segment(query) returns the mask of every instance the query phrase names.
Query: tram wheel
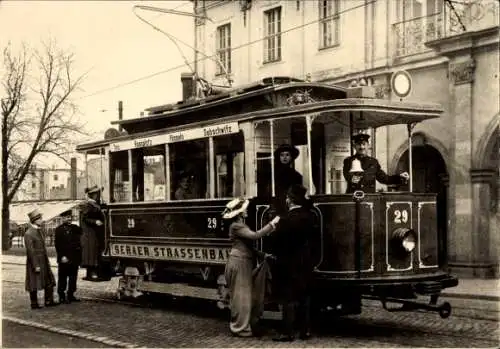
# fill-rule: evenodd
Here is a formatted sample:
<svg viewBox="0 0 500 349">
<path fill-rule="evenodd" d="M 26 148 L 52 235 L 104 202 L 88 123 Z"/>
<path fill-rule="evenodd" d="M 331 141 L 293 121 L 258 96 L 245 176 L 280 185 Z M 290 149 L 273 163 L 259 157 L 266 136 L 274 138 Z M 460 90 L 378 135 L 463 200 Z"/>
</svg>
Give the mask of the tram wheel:
<svg viewBox="0 0 500 349">
<path fill-rule="evenodd" d="M 441 308 L 439 311 L 439 313 L 440 317 L 444 319 L 449 317 L 451 314 L 451 305 L 447 302 L 445 302 L 441 307 Z"/>
</svg>

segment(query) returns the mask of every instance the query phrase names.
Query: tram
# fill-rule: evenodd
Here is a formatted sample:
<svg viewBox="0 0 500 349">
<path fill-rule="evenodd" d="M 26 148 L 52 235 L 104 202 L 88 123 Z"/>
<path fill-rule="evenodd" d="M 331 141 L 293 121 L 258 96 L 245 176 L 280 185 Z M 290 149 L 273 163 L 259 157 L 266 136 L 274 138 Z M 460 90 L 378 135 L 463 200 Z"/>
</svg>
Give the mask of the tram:
<svg viewBox="0 0 500 349">
<path fill-rule="evenodd" d="M 384 308 L 391 311 L 420 309 L 438 312 L 443 319 L 451 315 L 450 303 L 437 303 L 442 289 L 457 286 L 458 280 L 447 272 L 445 237 L 438 233 L 436 194 L 416 193 L 411 190 L 345 194 L 346 184 L 342 174 L 343 159 L 352 154 L 351 135 L 360 130 L 373 132 L 378 128 L 389 125 L 407 125 L 410 145 L 412 128 L 417 123 L 441 116 L 443 110 L 437 105 L 389 101 L 375 98 L 369 87 L 345 88 L 284 77 L 273 77 L 203 98 L 150 108 L 148 116 L 112 122 L 124 130 L 102 140 L 79 145 L 77 151 L 100 159 L 105 197 L 105 247 L 101 262 L 107 266 L 108 277 L 120 277 L 118 296 L 157 293 L 213 300 L 222 308 L 226 306 L 227 290 L 224 278 L 224 270 L 231 244 L 221 214 L 230 199 L 243 196 L 251 199 L 247 224 L 258 230 L 273 217 L 275 149 L 285 143 L 295 146 L 300 154 L 294 161 L 295 169 L 301 173 L 317 218 L 317 225 L 310 230 L 317 246 L 313 302 L 318 309 L 328 308 L 339 314 L 360 314 L 362 297 L 380 300 Z M 267 237 L 257 242 L 256 248 L 267 251 Z"/>
</svg>

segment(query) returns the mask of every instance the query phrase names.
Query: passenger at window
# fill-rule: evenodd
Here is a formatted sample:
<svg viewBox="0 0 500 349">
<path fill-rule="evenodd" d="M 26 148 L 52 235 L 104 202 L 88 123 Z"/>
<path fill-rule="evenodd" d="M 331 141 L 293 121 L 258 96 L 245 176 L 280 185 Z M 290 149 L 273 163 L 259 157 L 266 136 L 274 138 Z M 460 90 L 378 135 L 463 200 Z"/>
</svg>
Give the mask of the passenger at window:
<svg viewBox="0 0 500 349">
<path fill-rule="evenodd" d="M 293 163 L 299 155 L 299 151 L 296 147 L 286 144 L 279 146 L 274 153 L 275 161 L 275 195 L 277 200 L 276 204 L 276 208 L 279 213 L 285 211 L 286 213 L 286 194 L 289 188 L 294 184 L 301 185 L 303 184 L 303 176 L 293 168 Z"/>
<path fill-rule="evenodd" d="M 258 314 L 252 313 L 252 309 L 258 309 L 252 305 L 253 279 L 252 275 L 254 262 L 254 258 L 257 252 L 252 246 L 253 241 L 261 238 L 273 232 L 279 220 L 279 216 L 275 217 L 272 221 L 256 232 L 252 231 L 244 222 L 245 217 L 247 217 L 248 200 L 238 198 L 233 200 L 226 205 L 226 209 L 223 213 L 223 218 L 229 226 L 229 237 L 232 242 L 232 246 L 229 258 L 225 268 L 225 278 L 229 289 L 230 307 L 231 311 L 230 330 L 234 335 L 245 337 L 257 335 L 256 326 L 258 319 Z M 269 258 L 270 255 L 262 253 L 264 258 Z"/>
<path fill-rule="evenodd" d="M 194 187 L 194 176 L 189 171 L 185 171 L 180 173 L 179 186 L 174 195 L 176 200 L 186 200 L 199 198 Z"/>
<path fill-rule="evenodd" d="M 375 193 L 375 187 L 376 181 L 388 185 L 401 185 L 406 183 L 409 179 L 409 175 L 406 171 L 398 175 L 387 175 L 382 169 L 377 159 L 367 155 L 368 141 L 370 136 L 366 134 L 357 134 L 352 137 L 354 147 L 356 151 L 355 155 L 349 157 L 344 160 L 343 170 L 343 174 L 348 184 L 346 193 L 352 193 L 357 190 L 362 190 L 366 193 Z M 362 172 L 357 169 L 353 169 L 353 160 L 358 160 L 361 166 Z"/>
</svg>

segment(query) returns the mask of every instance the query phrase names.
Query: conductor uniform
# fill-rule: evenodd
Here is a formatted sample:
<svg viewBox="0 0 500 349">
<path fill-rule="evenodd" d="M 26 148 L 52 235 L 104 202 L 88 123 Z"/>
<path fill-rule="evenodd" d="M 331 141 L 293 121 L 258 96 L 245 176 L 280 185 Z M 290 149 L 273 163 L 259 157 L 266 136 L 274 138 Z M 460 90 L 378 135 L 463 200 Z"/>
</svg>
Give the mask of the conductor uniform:
<svg viewBox="0 0 500 349">
<path fill-rule="evenodd" d="M 352 193 L 356 190 L 361 190 L 367 193 L 375 193 L 375 189 L 376 181 L 388 185 L 402 185 L 405 181 L 401 175 L 387 175 L 382 169 L 377 159 L 366 155 L 362 155 L 357 152 L 355 155 L 347 157 L 344 161 L 343 168 L 343 174 L 348 184 L 346 193 Z M 357 183 L 353 183 L 352 179 L 354 175 L 351 171 L 352 163 L 355 159 L 359 160 L 364 171 L 359 182 Z M 352 137 L 356 147 L 356 144 L 366 143 L 368 141 L 369 135 L 363 134 L 359 134 Z"/>
</svg>

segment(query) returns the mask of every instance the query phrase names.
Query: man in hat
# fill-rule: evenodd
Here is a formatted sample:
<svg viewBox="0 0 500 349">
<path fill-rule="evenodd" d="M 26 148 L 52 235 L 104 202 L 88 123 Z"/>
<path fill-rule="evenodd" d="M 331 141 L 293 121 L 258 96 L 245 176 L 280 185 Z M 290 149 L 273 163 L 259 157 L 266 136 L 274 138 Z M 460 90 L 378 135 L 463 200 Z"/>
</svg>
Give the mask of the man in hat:
<svg viewBox="0 0 500 349">
<path fill-rule="evenodd" d="M 26 268 L 26 273 L 25 288 L 29 293 L 31 305 L 31 309 L 38 309 L 42 307 L 38 304 L 37 293 L 38 290 L 44 290 L 45 306 L 54 306 L 58 304 L 54 300 L 53 293 L 53 289 L 55 285 L 55 279 L 51 269 L 45 244 L 45 237 L 41 230 L 42 216 L 40 212 L 36 209 L 28 214 L 30 225 L 24 236 L 27 257 Z"/>
<path fill-rule="evenodd" d="M 275 195 L 277 199 L 277 206 L 278 213 L 286 210 L 286 194 L 288 189 L 293 185 L 302 185 L 303 181 L 302 175 L 293 168 L 293 163 L 299 155 L 299 151 L 296 147 L 287 144 L 283 144 L 276 149 L 274 153 L 275 163 L 275 171 L 274 175 L 275 187 Z"/>
<path fill-rule="evenodd" d="M 194 177 L 191 171 L 182 171 L 179 176 L 180 180 L 179 181 L 179 186 L 175 192 L 174 196 L 176 200 L 183 200 L 194 199 L 199 198 L 194 188 Z"/>
<path fill-rule="evenodd" d="M 80 219 L 81 217 L 80 225 L 82 229 L 82 237 L 81 241 L 82 253 L 82 267 L 87 267 L 87 275 L 85 279 L 96 281 L 100 279 L 98 274 L 100 258 L 101 253 L 104 247 L 104 215 L 101 209 L 100 202 L 100 197 L 101 189 L 96 185 L 86 189 L 87 199 L 85 203 L 81 207 Z"/>
<path fill-rule="evenodd" d="M 64 220 L 62 224 L 57 227 L 55 231 L 55 247 L 57 255 L 58 269 L 58 286 L 57 288 L 60 302 L 67 303 L 80 301 L 74 296 L 77 286 L 77 279 L 78 269 L 82 259 L 81 242 L 81 237 L 82 233 L 79 226 L 71 222 L 72 215 L 72 211 L 69 210 L 60 215 Z"/>
<path fill-rule="evenodd" d="M 352 193 L 356 190 L 362 190 L 367 193 L 375 193 L 375 187 L 376 181 L 388 185 L 402 185 L 409 179 L 409 175 L 406 171 L 398 175 L 387 175 L 382 169 L 377 159 L 367 155 L 368 141 L 370 136 L 366 134 L 357 134 L 352 137 L 353 143 L 356 153 L 344 160 L 343 170 L 343 174 L 348 184 L 346 193 Z M 361 165 L 360 169 L 354 169 L 352 164 L 359 165 L 355 160 L 359 161 Z"/>
<path fill-rule="evenodd" d="M 272 340 L 279 341 L 294 341 L 295 320 L 299 320 L 300 339 L 310 339 L 310 289 L 314 267 L 312 253 L 311 228 L 315 226 L 316 220 L 315 214 L 311 210 L 306 195 L 307 189 L 298 184 L 294 184 L 287 190 L 286 199 L 288 210 L 286 215 L 282 216 L 273 237 L 273 254 L 276 258 L 276 263 L 273 269 L 273 276 L 279 300 L 283 307 L 283 313 L 281 333 Z M 296 307 L 299 312 L 296 317 Z"/>
</svg>

